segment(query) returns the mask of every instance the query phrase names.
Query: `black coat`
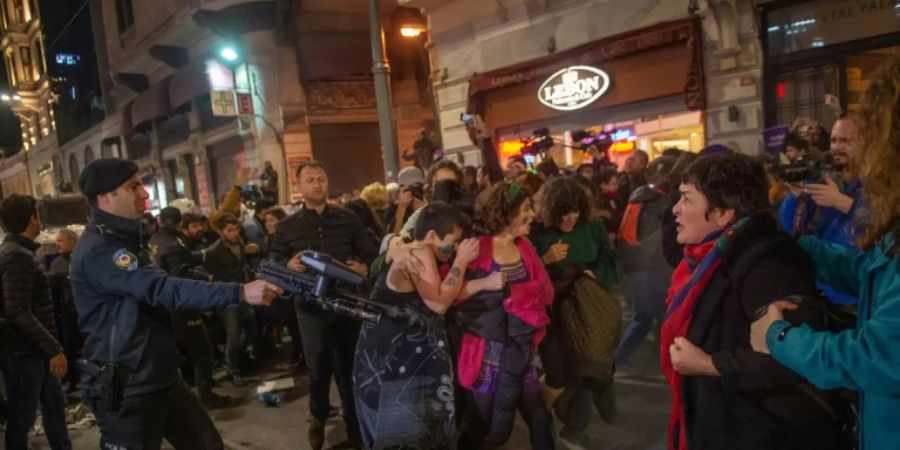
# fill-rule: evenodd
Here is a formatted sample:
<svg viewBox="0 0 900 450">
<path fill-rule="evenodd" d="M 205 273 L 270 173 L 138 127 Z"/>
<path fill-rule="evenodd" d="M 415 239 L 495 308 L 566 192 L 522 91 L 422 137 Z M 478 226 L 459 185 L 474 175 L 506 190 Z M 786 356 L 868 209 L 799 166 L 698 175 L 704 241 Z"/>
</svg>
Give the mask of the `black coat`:
<svg viewBox="0 0 900 450">
<path fill-rule="evenodd" d="M 191 251 L 187 243 L 187 238 L 179 231 L 172 227 L 160 227 L 159 231 L 149 240 L 148 246 L 155 265 L 167 273 L 173 276 L 204 281 L 209 281 L 209 277 L 201 266 L 203 262 L 203 253 Z"/>
<path fill-rule="evenodd" d="M 749 333 L 754 314 L 760 307 L 794 294 L 805 295 L 816 292 L 811 262 L 799 246 L 777 228 L 774 218 L 766 214 L 755 215 L 734 237 L 723 255 L 722 262 L 699 299 L 686 337 L 713 357 L 713 362 L 722 377 L 686 376 L 681 380 L 689 447 L 693 450 L 838 449 L 838 435 L 835 425 L 822 407 L 799 386 L 806 381 L 768 356 L 751 349 Z M 809 299 L 803 308 L 787 315 L 788 320 L 822 326 L 821 316 Z"/>
<path fill-rule="evenodd" d="M 243 243 L 239 244 L 239 256 L 234 253 L 225 243 L 222 239 L 221 239 L 207 249 L 206 254 L 205 268 L 215 282 L 230 282 L 245 283 L 250 279 L 243 249 Z"/>
<path fill-rule="evenodd" d="M 50 358 L 62 352 L 62 347 L 56 339 L 56 329 L 54 308 L 47 279 L 34 260 L 34 252 L 40 246 L 35 242 L 17 235 L 8 235 L 0 248 L 0 283 L 2 287 L 0 300 L 0 328 L 0 343 L 4 352 L 38 354 Z"/>
</svg>

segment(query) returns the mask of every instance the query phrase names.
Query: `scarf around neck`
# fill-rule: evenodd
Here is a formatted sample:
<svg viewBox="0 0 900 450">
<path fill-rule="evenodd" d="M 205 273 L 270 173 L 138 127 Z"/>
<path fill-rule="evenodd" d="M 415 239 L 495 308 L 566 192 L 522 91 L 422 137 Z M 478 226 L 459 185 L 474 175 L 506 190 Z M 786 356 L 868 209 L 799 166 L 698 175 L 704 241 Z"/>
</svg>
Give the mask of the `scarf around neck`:
<svg viewBox="0 0 900 450">
<path fill-rule="evenodd" d="M 670 357 L 669 348 L 677 337 L 687 336 L 698 300 L 722 261 L 722 256 L 733 234 L 751 218 L 748 216 L 723 229 L 712 233 L 699 244 L 686 245 L 684 249 L 684 258 L 674 271 L 666 302 L 667 308 L 665 319 L 661 329 L 660 357 L 662 369 L 670 388 L 672 399 L 669 422 L 668 445 L 669 450 L 687 450 L 687 443 L 683 404 L 681 396 L 681 376 L 674 368 Z"/>
</svg>

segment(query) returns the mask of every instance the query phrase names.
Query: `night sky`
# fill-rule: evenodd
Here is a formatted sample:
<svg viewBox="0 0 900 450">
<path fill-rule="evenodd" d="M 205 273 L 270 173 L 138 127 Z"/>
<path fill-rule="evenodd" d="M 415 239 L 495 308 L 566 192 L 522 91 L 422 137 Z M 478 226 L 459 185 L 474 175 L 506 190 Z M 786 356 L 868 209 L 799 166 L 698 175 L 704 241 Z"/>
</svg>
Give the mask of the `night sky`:
<svg viewBox="0 0 900 450">
<path fill-rule="evenodd" d="M 77 44 L 79 32 L 90 32 L 89 8 L 86 4 L 88 0 L 42 0 L 38 2 L 41 10 L 45 36 L 45 53 L 49 59 L 59 51 L 58 46 Z M 3 103 L 0 107 L 0 147 L 11 147 L 16 149 L 21 146 L 21 135 L 18 120 L 12 112 L 7 104 Z M 0 91 L 9 92 L 9 84 L 5 64 L 0 71 Z M 62 31 L 67 31 L 66 39 L 56 40 Z M 77 12 L 79 17 L 75 19 L 68 29 L 64 29 Z M 84 5 L 84 9 L 79 9 Z M 55 45 L 50 47 L 56 41 Z"/>
</svg>

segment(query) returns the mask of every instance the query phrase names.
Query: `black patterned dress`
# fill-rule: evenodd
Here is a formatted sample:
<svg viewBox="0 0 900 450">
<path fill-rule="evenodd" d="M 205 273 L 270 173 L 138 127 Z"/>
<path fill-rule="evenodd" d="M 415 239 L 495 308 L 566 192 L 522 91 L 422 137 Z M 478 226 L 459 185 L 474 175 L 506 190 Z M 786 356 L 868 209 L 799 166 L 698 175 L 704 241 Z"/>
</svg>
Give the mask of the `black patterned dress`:
<svg viewBox="0 0 900 450">
<path fill-rule="evenodd" d="M 453 370 L 444 317 L 429 310 L 416 292 L 397 293 L 386 286 L 386 272 L 378 279 L 372 297 L 378 302 L 403 307 L 403 319 L 383 316 L 377 324 L 363 323 L 357 344 L 354 366 L 354 394 L 363 443 L 367 449 L 454 449 L 456 442 Z"/>
</svg>

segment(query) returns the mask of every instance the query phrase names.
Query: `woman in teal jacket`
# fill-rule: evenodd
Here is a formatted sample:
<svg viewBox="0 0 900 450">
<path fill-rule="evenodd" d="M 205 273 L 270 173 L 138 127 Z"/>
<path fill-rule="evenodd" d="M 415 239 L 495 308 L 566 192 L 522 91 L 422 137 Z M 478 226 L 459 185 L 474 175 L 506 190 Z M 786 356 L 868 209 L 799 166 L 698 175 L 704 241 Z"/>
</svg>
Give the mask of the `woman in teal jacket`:
<svg viewBox="0 0 900 450">
<path fill-rule="evenodd" d="M 752 325 L 751 342 L 756 351 L 767 353 L 820 388 L 849 388 L 860 392 L 859 450 L 900 450 L 900 298 L 900 176 L 900 76 L 900 58 L 893 57 L 873 79 L 860 113 L 865 151 L 861 152 L 859 171 L 870 209 L 871 226 L 860 241 L 861 251 L 823 242 L 811 237 L 800 238 L 800 243 L 816 265 L 817 281 L 824 282 L 845 293 L 859 297 L 857 327 L 840 333 L 818 332 L 806 326 L 795 327 L 783 320 L 782 310 L 797 307 L 785 301 L 773 303 L 765 316 Z"/>
</svg>

